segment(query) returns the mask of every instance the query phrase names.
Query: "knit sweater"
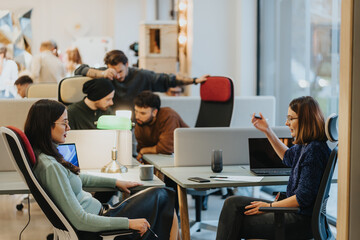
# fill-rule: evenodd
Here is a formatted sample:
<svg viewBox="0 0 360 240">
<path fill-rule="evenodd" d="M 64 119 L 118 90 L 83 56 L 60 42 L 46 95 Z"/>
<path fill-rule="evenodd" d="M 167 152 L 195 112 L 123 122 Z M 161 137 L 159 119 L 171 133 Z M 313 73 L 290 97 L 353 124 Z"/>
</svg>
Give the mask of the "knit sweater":
<svg viewBox="0 0 360 240">
<path fill-rule="evenodd" d="M 300 214 L 307 215 L 312 215 L 312 212 L 322 177 L 330 155 L 330 149 L 325 142 L 314 141 L 306 145 L 295 145 L 286 151 L 283 160 L 284 164 L 292 168 L 287 187 L 287 197 L 295 195 L 300 207 Z"/>
<path fill-rule="evenodd" d="M 83 174 L 77 175 L 64 167 L 52 157 L 41 153 L 38 158 L 34 170 L 35 175 L 41 185 L 46 191 L 68 219 L 72 223 L 76 229 L 83 231 L 95 232 L 108 230 L 129 229 L 129 223 L 127 218 L 119 217 L 109 217 L 99 216 L 98 214 L 101 208 L 101 203 L 93 197 L 90 193 L 83 191 L 82 187 L 108 187 L 115 188 L 116 179 L 106 178 Z"/>
<path fill-rule="evenodd" d="M 156 146 L 157 153 L 170 154 L 174 153 L 174 139 L 173 135 L 176 128 L 189 127 L 176 112 L 172 109 L 168 107 L 162 107 L 158 112 L 155 119 L 151 123 L 147 125 L 140 126 L 136 124 L 135 131 L 135 136 L 138 143 L 137 147 L 137 151 L 144 147 L 149 147 Z"/>
</svg>

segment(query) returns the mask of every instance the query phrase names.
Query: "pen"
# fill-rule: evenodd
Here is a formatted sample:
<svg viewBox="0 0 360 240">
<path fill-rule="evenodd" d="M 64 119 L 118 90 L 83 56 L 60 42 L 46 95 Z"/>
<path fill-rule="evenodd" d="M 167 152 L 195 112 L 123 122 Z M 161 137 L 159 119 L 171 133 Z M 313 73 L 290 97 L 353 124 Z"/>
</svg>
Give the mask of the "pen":
<svg viewBox="0 0 360 240">
<path fill-rule="evenodd" d="M 227 178 L 229 177 L 223 176 L 210 176 L 210 178 Z"/>
<path fill-rule="evenodd" d="M 157 238 L 158 238 L 158 235 L 150 228 L 148 228 L 149 231 Z"/>
</svg>

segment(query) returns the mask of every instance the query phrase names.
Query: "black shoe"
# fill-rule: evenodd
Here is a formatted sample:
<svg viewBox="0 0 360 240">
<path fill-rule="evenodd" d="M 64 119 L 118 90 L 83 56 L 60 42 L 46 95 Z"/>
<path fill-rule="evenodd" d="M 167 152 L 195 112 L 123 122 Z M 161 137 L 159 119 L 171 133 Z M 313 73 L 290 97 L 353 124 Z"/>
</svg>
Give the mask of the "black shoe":
<svg viewBox="0 0 360 240">
<path fill-rule="evenodd" d="M 53 240 L 54 238 L 54 234 L 52 233 L 47 235 L 47 240 Z"/>
<path fill-rule="evenodd" d="M 221 199 L 225 199 L 230 196 L 233 196 L 234 194 L 233 190 L 229 188 L 227 190 L 227 194 L 226 195 L 222 195 Z"/>
</svg>

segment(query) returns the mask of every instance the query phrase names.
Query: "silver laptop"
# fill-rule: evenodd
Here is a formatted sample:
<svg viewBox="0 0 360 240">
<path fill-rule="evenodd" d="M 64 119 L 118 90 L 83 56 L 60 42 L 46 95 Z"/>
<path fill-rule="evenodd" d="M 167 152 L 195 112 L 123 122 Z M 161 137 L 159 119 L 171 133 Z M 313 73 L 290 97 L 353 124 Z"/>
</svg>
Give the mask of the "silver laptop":
<svg viewBox="0 0 360 240">
<path fill-rule="evenodd" d="M 278 156 L 267 138 L 249 138 L 249 150 L 250 170 L 257 175 L 264 176 L 286 176 L 290 175 L 291 169 L 283 164 L 281 159 Z M 279 138 L 283 143 L 289 147 L 293 146 L 293 138 Z"/>
</svg>

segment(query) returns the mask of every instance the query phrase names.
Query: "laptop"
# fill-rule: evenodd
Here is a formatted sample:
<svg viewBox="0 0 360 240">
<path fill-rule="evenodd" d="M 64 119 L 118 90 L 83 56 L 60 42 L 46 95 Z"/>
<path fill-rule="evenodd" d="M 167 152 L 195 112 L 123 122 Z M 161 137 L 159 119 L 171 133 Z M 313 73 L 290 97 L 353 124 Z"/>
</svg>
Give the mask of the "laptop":
<svg viewBox="0 0 360 240">
<path fill-rule="evenodd" d="M 249 154 L 250 170 L 257 175 L 262 176 L 286 176 L 290 175 L 291 169 L 283 164 L 281 159 L 278 156 L 267 138 L 249 138 Z M 293 138 L 279 138 L 283 143 L 289 147 L 293 146 Z"/>
<path fill-rule="evenodd" d="M 76 148 L 75 143 L 68 143 L 64 144 L 59 144 L 57 148 L 60 154 L 63 156 L 64 160 L 69 162 L 78 167 L 79 167 L 79 163 Z"/>
</svg>

